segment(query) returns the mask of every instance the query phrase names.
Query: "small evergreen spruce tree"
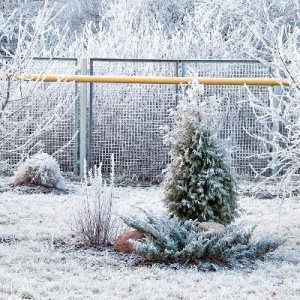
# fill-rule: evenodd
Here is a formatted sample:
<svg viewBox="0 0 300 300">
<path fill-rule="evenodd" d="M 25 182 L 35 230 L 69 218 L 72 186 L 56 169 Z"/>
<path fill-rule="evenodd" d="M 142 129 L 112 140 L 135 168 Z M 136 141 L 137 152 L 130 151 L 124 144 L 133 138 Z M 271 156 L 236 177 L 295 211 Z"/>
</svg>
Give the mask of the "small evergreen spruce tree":
<svg viewBox="0 0 300 300">
<path fill-rule="evenodd" d="M 164 202 L 171 213 L 184 220 L 190 219 L 202 222 L 207 221 L 213 221 L 228 225 L 236 217 L 237 203 L 236 182 L 229 165 L 226 153 L 221 144 L 217 136 L 217 126 L 218 120 L 217 116 L 218 106 L 218 101 L 214 98 L 210 98 L 209 101 L 200 101 L 201 96 L 199 92 L 200 85 L 192 83 L 191 87 L 183 97 L 176 109 L 172 113 L 175 123 L 173 129 L 169 131 L 165 138 L 166 143 L 171 147 L 170 153 L 171 161 L 166 170 L 163 182 L 165 193 Z"/>
</svg>

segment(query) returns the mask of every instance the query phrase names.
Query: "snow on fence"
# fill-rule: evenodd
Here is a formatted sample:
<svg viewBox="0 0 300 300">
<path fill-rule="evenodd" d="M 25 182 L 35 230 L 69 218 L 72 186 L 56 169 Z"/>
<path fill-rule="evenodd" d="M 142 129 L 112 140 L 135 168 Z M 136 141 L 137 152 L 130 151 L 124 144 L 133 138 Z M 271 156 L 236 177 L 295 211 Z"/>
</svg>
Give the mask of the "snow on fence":
<svg viewBox="0 0 300 300">
<path fill-rule="evenodd" d="M 79 112 L 78 92 L 85 86 L 76 83 L 66 84 L 60 83 L 41 83 L 40 89 L 46 84 L 58 84 L 59 88 L 50 95 L 51 103 L 55 106 L 55 96 L 60 94 L 66 86 L 73 91 L 73 112 L 66 116 L 54 127 L 45 132 L 39 137 L 43 150 L 51 154 L 72 140 L 67 147 L 55 155 L 61 165 L 63 170 L 67 172 L 79 172 L 80 149 L 85 149 L 89 165 L 103 163 L 103 172 L 109 171 L 111 153 L 115 154 L 116 175 L 124 182 L 140 181 L 145 182 L 160 182 L 162 171 L 168 162 L 168 148 L 163 145 L 162 139 L 161 126 L 172 125 L 172 121 L 169 115 L 169 110 L 175 107 L 178 100 L 177 96 L 179 87 L 175 85 L 159 84 L 122 84 L 106 83 L 88 84 L 88 98 L 86 115 Z M 256 61 L 202 60 L 179 61 L 175 60 L 100 59 L 90 59 L 88 73 L 92 75 L 121 76 L 148 76 L 173 77 L 177 76 L 202 77 L 271 77 L 271 72 L 269 68 Z M 248 95 L 244 86 L 204 86 L 204 97 L 216 96 L 222 98 L 222 108 L 223 120 L 220 135 L 230 145 L 232 153 L 232 164 L 238 175 L 252 175 L 251 165 L 257 168 L 266 166 L 266 162 L 254 156 L 264 150 L 264 145 L 250 136 L 247 132 L 258 133 L 260 128 L 247 101 Z M 38 59 L 33 61 L 34 68 L 32 73 L 57 74 L 78 74 L 79 68 L 76 59 L 60 59 L 48 61 L 44 59 Z M 0 149 L 0 160 L 7 160 L 11 163 L 17 162 L 26 151 L 15 153 L 9 153 L 9 144 L 6 149 Z M 34 114 L 40 114 L 39 109 L 50 110 L 51 106 L 39 107 L 39 99 L 31 94 L 30 100 L 32 104 L 29 111 L 23 112 L 32 114 L 32 123 L 36 125 Z M 257 86 L 250 88 L 253 93 L 263 101 L 268 101 L 269 92 L 267 87 Z M 79 146 L 79 138 L 75 134 L 80 128 L 82 132 L 87 130 L 86 144 Z M 22 100 L 22 105 L 28 101 L 28 97 Z M 47 72 L 47 66 L 51 66 L 51 72 Z M 25 87 L 28 83 L 18 83 Z"/>
</svg>

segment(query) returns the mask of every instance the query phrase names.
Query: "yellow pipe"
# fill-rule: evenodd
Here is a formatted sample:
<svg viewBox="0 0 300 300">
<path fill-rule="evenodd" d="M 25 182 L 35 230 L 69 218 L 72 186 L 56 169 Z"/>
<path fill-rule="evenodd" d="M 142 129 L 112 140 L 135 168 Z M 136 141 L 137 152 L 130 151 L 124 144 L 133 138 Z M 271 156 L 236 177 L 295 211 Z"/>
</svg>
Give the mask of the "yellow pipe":
<svg viewBox="0 0 300 300">
<path fill-rule="evenodd" d="M 208 85 L 237 85 L 260 86 L 281 86 L 279 85 L 289 86 L 292 84 L 285 80 L 273 78 L 211 78 L 173 77 L 144 77 L 122 76 L 113 76 L 69 75 L 71 76 L 63 75 L 46 75 L 32 74 L 30 75 L 22 75 L 14 77 L 17 80 L 32 81 L 55 82 L 69 82 L 92 83 L 121 83 L 144 84 L 189 84 L 195 81 L 201 84 Z M 1 80 L 6 80 L 4 75 L 3 77 L 2 75 Z"/>
</svg>

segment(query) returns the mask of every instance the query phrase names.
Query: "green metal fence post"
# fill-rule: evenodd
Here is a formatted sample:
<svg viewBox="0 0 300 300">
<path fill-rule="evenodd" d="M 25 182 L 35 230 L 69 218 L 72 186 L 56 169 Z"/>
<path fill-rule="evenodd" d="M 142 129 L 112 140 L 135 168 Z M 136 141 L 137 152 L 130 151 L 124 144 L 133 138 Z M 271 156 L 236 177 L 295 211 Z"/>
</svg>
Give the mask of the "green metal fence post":
<svg viewBox="0 0 300 300">
<path fill-rule="evenodd" d="M 87 83 L 80 83 L 80 176 L 82 176 L 84 172 L 84 161 L 85 161 L 87 157 L 86 153 L 87 149 L 86 144 L 87 146 L 87 92 Z M 80 64 L 80 71 L 81 75 L 86 75 L 87 73 L 87 58 L 82 58 Z"/>
<path fill-rule="evenodd" d="M 181 62 L 182 61 L 178 60 L 176 62 L 176 69 L 175 76 L 178 77 L 179 75 L 179 70 Z M 178 105 L 179 99 L 179 85 L 177 84 L 175 89 L 176 95 L 176 105 Z"/>
<path fill-rule="evenodd" d="M 87 149 L 87 164 L 88 168 L 91 168 L 92 166 L 92 145 L 93 125 L 93 95 L 94 91 L 93 87 L 93 83 L 90 83 L 89 85 L 90 89 L 89 96 L 89 110 L 88 117 L 89 115 L 88 126 L 88 131 L 87 142 L 88 140 Z M 94 60 L 90 59 L 89 68 L 90 66 L 89 73 L 91 75 L 93 75 L 93 61 Z"/>
<path fill-rule="evenodd" d="M 80 100 L 78 93 L 78 83 L 75 83 L 75 92 L 76 98 L 75 96 L 74 111 L 74 129 L 73 133 L 75 136 L 74 141 L 74 145 L 73 152 L 74 150 L 73 159 L 73 171 L 74 175 L 79 175 L 79 171 L 78 167 L 79 163 L 78 150 L 79 142 L 78 144 L 79 136 L 78 138 L 79 120 L 79 98 Z M 78 69 L 78 65 L 79 63 L 77 58 L 76 66 L 77 66 L 76 70 L 76 74 L 78 74 L 79 70 Z"/>
</svg>

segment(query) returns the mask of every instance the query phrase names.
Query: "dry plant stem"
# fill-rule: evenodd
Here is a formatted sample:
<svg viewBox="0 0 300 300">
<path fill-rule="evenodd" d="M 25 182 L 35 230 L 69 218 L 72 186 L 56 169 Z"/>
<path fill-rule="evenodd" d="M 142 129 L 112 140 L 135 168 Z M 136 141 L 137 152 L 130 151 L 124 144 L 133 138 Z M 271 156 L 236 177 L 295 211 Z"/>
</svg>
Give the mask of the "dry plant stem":
<svg viewBox="0 0 300 300">
<path fill-rule="evenodd" d="M 6 93 L 4 97 L 4 101 L 1 104 L 1 112 L 0 117 L 2 117 L 2 112 L 6 109 L 4 108 L 8 105 L 10 97 L 10 91 L 11 81 L 11 77 L 9 76 L 7 76 L 7 86 L 5 90 L 6 90 Z"/>
<path fill-rule="evenodd" d="M 111 173 L 111 181 L 109 184 L 102 178 L 101 169 L 101 164 L 98 169 L 96 166 L 88 172 L 86 170 L 86 164 L 82 184 L 82 200 L 73 218 L 73 230 L 79 237 L 86 246 L 93 247 L 109 245 L 112 245 L 117 235 L 121 229 L 121 220 L 113 215 L 114 185 L 114 172 Z M 113 157 L 112 160 L 112 171 L 114 167 L 113 164 Z"/>
</svg>

